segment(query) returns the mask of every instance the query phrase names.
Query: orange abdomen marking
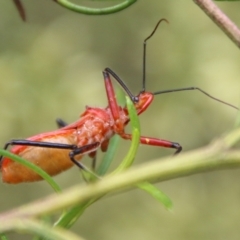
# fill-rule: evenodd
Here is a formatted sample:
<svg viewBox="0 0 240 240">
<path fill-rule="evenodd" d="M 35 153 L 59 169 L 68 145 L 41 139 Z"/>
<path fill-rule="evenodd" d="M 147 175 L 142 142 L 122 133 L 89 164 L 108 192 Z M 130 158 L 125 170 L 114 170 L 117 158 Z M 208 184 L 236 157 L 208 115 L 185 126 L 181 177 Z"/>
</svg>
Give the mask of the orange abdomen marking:
<svg viewBox="0 0 240 240">
<path fill-rule="evenodd" d="M 23 153 L 18 155 L 42 168 L 45 171 L 50 175 L 55 175 L 59 173 L 68 169 L 73 166 L 73 162 L 70 160 L 69 155 L 70 150 L 54 149 L 39 148 L 33 147 L 28 147 Z M 26 182 L 37 181 L 43 179 L 39 175 L 30 169 L 18 163 L 13 161 L 4 157 L 1 170 L 2 172 L 2 180 L 7 183 L 13 183 Z M 79 160 L 82 158 L 82 154 L 76 158 Z"/>
<path fill-rule="evenodd" d="M 12 153 L 16 154 L 25 159 L 33 163 L 41 168 L 50 175 L 55 175 L 59 173 L 68 169 L 73 166 L 73 162 L 69 159 L 69 152 L 72 150 L 64 149 L 60 149 L 40 147 L 30 146 L 14 146 L 11 150 Z M 8 158 L 2 158 L 2 164 L 1 169 L 3 182 L 9 183 L 13 183 L 28 182 L 37 181 L 43 179 L 39 175 L 30 169 Z M 44 142 L 49 142 L 69 144 L 73 144 L 72 139 L 67 138 L 63 135 L 57 136 L 53 135 L 47 137 L 45 136 L 41 139 L 29 138 L 32 140 Z M 79 161 L 83 155 L 78 155 L 74 158 Z"/>
</svg>

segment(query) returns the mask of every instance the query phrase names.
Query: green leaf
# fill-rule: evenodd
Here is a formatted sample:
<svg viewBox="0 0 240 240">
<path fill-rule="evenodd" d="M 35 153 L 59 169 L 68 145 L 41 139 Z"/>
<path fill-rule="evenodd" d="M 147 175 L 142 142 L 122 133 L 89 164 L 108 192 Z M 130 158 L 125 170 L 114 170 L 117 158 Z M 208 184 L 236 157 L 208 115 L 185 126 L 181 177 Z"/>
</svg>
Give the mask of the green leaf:
<svg viewBox="0 0 240 240">
<path fill-rule="evenodd" d="M 109 144 L 108 149 L 103 158 L 99 167 L 97 171 L 97 174 L 101 176 L 105 175 L 108 169 L 114 158 L 114 156 L 116 152 L 117 148 L 119 144 L 120 138 L 118 135 L 116 135 L 110 140 Z"/>
<path fill-rule="evenodd" d="M 142 182 L 144 183 L 137 184 L 138 187 L 143 190 L 150 194 L 153 197 L 161 203 L 169 210 L 171 210 L 173 206 L 171 199 L 165 194 L 160 190 L 153 185 L 147 182 Z"/>
<path fill-rule="evenodd" d="M 1 240 L 8 240 L 8 237 L 7 239 L 6 235 L 2 234 L 0 234 Z"/>
<path fill-rule="evenodd" d="M 140 132 L 140 125 L 137 113 L 135 107 L 133 103 L 127 95 L 126 98 L 126 103 L 130 119 L 130 121 L 132 129 L 132 139 L 130 149 L 128 152 L 128 153 L 121 163 L 117 168 L 112 174 L 116 174 L 116 173 L 128 168 L 132 165 L 135 158 L 136 153 L 139 146 Z"/>
<path fill-rule="evenodd" d="M 39 175 L 45 180 L 47 181 L 49 185 L 53 188 L 54 191 L 58 193 L 61 192 L 61 188 L 58 185 L 53 179 L 50 175 L 49 175 L 43 170 L 39 167 L 31 162 L 20 157 L 5 150 L 1 149 L 0 150 L 0 156 L 5 156 L 13 160 L 30 169 Z"/>
<path fill-rule="evenodd" d="M 114 159 L 114 155 L 116 154 L 118 146 L 120 141 L 120 137 L 118 135 L 114 135 L 110 140 L 109 145 L 107 151 L 104 156 L 96 172 L 98 175 L 102 176 L 106 174 L 111 164 Z M 119 88 L 116 92 L 116 96 L 118 103 L 120 106 L 125 104 L 125 96 L 123 92 L 124 91 L 119 91 Z"/>
<path fill-rule="evenodd" d="M 130 120 L 132 127 L 132 139 L 130 148 L 127 155 L 126 156 L 117 169 L 111 173 L 111 175 L 116 174 L 121 171 L 131 166 L 133 162 L 139 145 L 140 129 L 140 125 L 138 119 L 138 115 L 137 115 L 135 107 L 133 103 L 128 96 L 127 98 L 126 96 L 126 102 L 130 118 Z M 67 228 L 70 228 L 84 212 L 86 208 L 105 195 L 101 195 L 79 205 L 75 206 L 63 214 L 60 218 L 55 224 L 55 226 L 59 226 Z M 111 150 L 111 146 L 110 146 L 108 151 Z M 102 171 L 105 172 L 105 168 L 104 170 L 100 170 Z M 105 165 L 104 168 L 106 167 Z"/>
</svg>

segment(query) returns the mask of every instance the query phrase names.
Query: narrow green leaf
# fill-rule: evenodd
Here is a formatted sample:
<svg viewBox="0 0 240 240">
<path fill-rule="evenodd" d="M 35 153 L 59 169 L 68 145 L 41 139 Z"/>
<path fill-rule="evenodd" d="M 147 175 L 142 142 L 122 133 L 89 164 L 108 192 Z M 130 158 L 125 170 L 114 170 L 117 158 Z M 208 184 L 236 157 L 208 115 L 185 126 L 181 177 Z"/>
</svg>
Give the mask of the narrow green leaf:
<svg viewBox="0 0 240 240">
<path fill-rule="evenodd" d="M 140 134 L 140 125 L 139 118 L 137 114 L 136 109 L 134 104 L 128 96 L 126 96 L 126 103 L 129 114 L 130 120 L 130 122 L 132 129 L 136 129 Z"/>
<path fill-rule="evenodd" d="M 8 237 L 7 239 L 6 235 L 2 234 L 0 234 L 1 240 L 8 240 Z"/>
<path fill-rule="evenodd" d="M 112 174 L 116 174 L 116 173 L 128 168 L 131 166 L 135 158 L 139 144 L 140 134 L 140 125 L 137 113 L 135 107 L 133 103 L 127 95 L 126 97 L 126 103 L 130 119 L 131 126 L 132 128 L 132 139 L 130 149 L 128 152 L 128 153 L 121 163 L 117 168 Z"/>
<path fill-rule="evenodd" d="M 16 155 L 11 153 L 8 151 L 1 149 L 0 150 L 0 156 L 5 156 L 21 164 L 35 172 L 40 175 L 43 179 L 47 181 L 49 185 L 53 188 L 54 191 L 58 193 L 61 192 L 61 188 L 58 185 L 53 179 L 51 176 L 46 173 L 46 172 L 36 165 Z"/>
<path fill-rule="evenodd" d="M 168 210 L 171 210 L 173 206 L 171 199 L 165 194 L 160 190 L 153 185 L 148 182 L 144 182 L 137 185 L 140 189 L 141 189 L 147 192 L 148 193 L 158 201 L 164 205 Z"/>
<path fill-rule="evenodd" d="M 115 135 L 110 141 L 108 148 L 108 150 L 105 154 L 97 171 L 97 174 L 101 176 L 105 175 L 110 166 L 110 165 L 112 162 L 118 146 L 120 141 L 120 137 L 117 135 Z"/>
<path fill-rule="evenodd" d="M 138 118 L 134 105 L 128 96 L 127 98 L 126 96 L 126 102 L 130 118 L 130 120 L 132 127 L 132 137 L 131 146 L 129 150 L 127 155 L 116 170 L 111 173 L 111 175 L 115 174 L 131 166 L 135 157 L 139 144 L 140 130 L 140 125 L 138 119 Z M 87 202 L 81 204 L 73 207 L 64 214 L 61 217 L 56 223 L 55 225 L 67 228 L 70 228 L 75 222 L 82 214 L 86 208 L 102 197 L 105 195 L 103 195 L 92 199 Z M 108 152 L 111 148 L 110 146 Z"/>
<path fill-rule="evenodd" d="M 64 240 L 68 239 L 75 240 L 82 240 L 84 239 L 71 232 L 64 229 L 55 227 L 55 228 L 47 224 L 37 220 L 29 219 L 25 218 L 19 219 L 14 218 L 2 223 L 0 227 L 3 229 L 7 229 L 4 231 L 10 231 L 15 230 L 29 232 L 37 235 L 45 239 L 46 240 Z"/>
<path fill-rule="evenodd" d="M 239 128 L 240 124 L 240 110 L 237 115 L 237 116 L 234 127 L 237 128 Z"/>
</svg>

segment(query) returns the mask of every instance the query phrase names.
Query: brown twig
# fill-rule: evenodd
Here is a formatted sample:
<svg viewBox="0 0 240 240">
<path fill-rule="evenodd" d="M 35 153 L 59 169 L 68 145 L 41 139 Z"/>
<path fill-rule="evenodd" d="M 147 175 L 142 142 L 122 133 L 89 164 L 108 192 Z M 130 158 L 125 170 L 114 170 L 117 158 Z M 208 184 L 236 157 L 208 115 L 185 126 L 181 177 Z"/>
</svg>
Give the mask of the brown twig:
<svg viewBox="0 0 240 240">
<path fill-rule="evenodd" d="M 26 21 L 26 16 L 24 8 L 20 0 L 13 0 L 14 3 L 19 13 L 19 14 L 23 21 Z"/>
<path fill-rule="evenodd" d="M 218 25 L 233 42 L 239 47 L 240 47 L 240 31 L 238 27 L 226 16 L 224 12 L 220 10 L 218 6 L 211 0 L 193 0 L 217 25 Z"/>
</svg>

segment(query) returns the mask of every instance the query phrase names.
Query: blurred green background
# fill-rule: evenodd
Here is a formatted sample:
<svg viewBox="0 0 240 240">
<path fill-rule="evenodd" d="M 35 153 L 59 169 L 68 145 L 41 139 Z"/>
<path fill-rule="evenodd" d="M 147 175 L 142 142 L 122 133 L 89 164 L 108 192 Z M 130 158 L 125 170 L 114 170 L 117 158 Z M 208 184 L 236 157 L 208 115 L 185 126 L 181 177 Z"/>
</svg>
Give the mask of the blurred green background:
<svg viewBox="0 0 240 240">
<path fill-rule="evenodd" d="M 23 0 L 27 15 L 27 24 L 21 21 L 15 8 L 11 1 L 0 1 L 1 14 L 0 18 L 0 104 L 1 108 L 0 145 L 13 138 L 24 138 L 40 133 L 56 129 L 55 119 L 60 116 L 68 122 L 76 121 L 86 105 L 105 107 L 107 103 L 103 81 L 102 70 L 106 67 L 111 67 L 127 84 L 135 94 L 141 89 L 142 69 L 142 47 L 143 39 L 148 36 L 160 18 L 167 18 L 170 24 L 162 24 L 153 38 L 148 42 L 147 61 L 147 91 L 153 91 L 191 86 L 198 86 L 214 96 L 238 106 L 240 102 L 239 91 L 240 59 L 239 50 L 211 21 L 193 2 L 184 0 L 174 1 L 165 0 L 139 1 L 126 10 L 113 15 L 101 16 L 85 16 L 70 11 L 59 6 L 52 1 L 43 1 Z M 123 239 L 162 239 L 166 240 L 207 239 L 239 239 L 240 202 L 239 170 L 205 173 L 165 182 L 157 185 L 175 202 L 173 212 L 166 211 L 160 204 L 140 190 L 136 190 L 105 198 L 89 208 L 73 228 L 76 233 L 88 239 L 118 240 Z M 141 117 L 142 135 L 162 138 L 179 142 L 185 151 L 206 145 L 213 139 L 232 129 L 236 121 L 237 111 L 212 100 L 200 93 L 192 91 L 157 96 L 149 109 Z M 53 192 L 45 182 L 18 185 L 0 184 L 0 210 L 5 211 Z M 141 146 L 137 155 L 136 164 L 166 155 L 172 155 L 172 150 L 147 146 Z M 78 170 L 74 168 L 54 178 L 64 189 L 81 181 Z M 217 3 L 236 24 L 240 25 L 240 2 Z M 122 140 L 114 164 L 118 164 L 129 148 L 130 142 Z M 10 234 L 11 239 L 29 239 L 24 235 Z M 86 158 L 83 163 L 88 164 L 90 159 Z"/>
</svg>

